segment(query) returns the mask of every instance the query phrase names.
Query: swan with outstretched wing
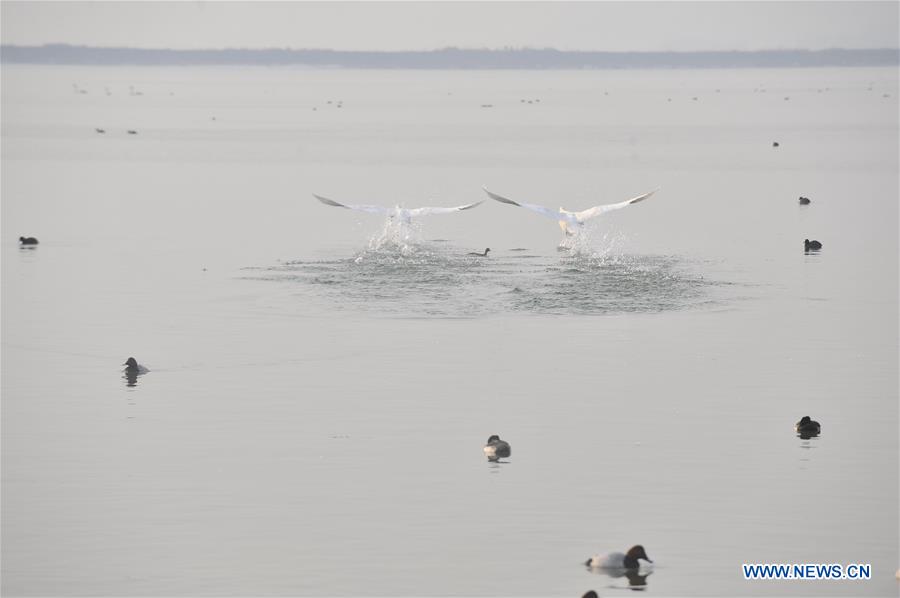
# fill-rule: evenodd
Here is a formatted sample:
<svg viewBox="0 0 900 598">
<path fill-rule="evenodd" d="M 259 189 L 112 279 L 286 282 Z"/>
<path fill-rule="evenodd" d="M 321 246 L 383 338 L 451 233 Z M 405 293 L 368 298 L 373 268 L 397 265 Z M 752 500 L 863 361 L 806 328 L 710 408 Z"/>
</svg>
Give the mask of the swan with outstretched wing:
<svg viewBox="0 0 900 598">
<path fill-rule="evenodd" d="M 539 205 L 516 201 L 496 194 L 483 187 L 484 191 L 490 198 L 500 202 L 525 208 L 539 214 L 557 221 L 567 237 L 576 234 L 586 221 L 611 211 L 617 210 L 639 202 L 653 195 L 659 188 L 653 190 L 649 192 L 618 203 L 599 205 L 579 212 L 568 211 L 561 207 L 557 210 Z"/>
<path fill-rule="evenodd" d="M 436 207 L 404 208 L 397 206 L 392 208 L 374 205 L 363 205 L 343 204 L 333 200 L 314 194 L 312 195 L 324 204 L 331 206 L 369 213 L 382 214 L 391 219 L 397 218 L 404 223 L 410 223 L 413 217 L 438 214 L 446 214 L 471 209 L 481 204 L 484 200 L 460 206 L 452 207 Z"/>
</svg>

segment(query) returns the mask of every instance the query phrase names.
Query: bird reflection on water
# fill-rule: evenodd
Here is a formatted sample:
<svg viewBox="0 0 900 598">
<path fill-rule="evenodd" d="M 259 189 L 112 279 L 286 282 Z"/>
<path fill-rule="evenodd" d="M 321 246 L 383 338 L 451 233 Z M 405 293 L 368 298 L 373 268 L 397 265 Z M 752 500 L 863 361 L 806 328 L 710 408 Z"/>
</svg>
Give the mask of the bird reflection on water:
<svg viewBox="0 0 900 598">
<path fill-rule="evenodd" d="M 127 369 L 123 371 L 123 377 L 126 381 L 126 386 L 130 388 L 137 386 L 137 379 L 139 374 L 135 370 Z"/>
<path fill-rule="evenodd" d="M 593 568 L 588 567 L 589 571 L 596 574 L 607 576 L 614 579 L 626 578 L 628 582 L 627 588 L 615 585 L 611 585 L 610 587 L 622 589 L 629 589 L 635 591 L 643 591 L 647 589 L 647 579 L 654 571 L 643 571 L 620 568 L 616 569 Z"/>
</svg>

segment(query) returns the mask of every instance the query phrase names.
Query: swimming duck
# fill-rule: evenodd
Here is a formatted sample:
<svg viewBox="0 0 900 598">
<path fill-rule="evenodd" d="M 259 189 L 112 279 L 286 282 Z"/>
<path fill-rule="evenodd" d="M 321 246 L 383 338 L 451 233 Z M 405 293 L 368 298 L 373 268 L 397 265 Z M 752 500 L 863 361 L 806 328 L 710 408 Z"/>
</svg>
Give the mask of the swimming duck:
<svg viewBox="0 0 900 598">
<path fill-rule="evenodd" d="M 468 255 L 473 256 L 486 257 L 491 249 L 490 248 L 486 248 L 483 253 L 477 252 L 469 252 Z"/>
<path fill-rule="evenodd" d="M 818 250 L 822 248 L 822 243 L 816 240 L 809 241 L 811 240 L 805 238 L 804 245 L 806 251 L 813 250 Z"/>
<path fill-rule="evenodd" d="M 780 146 L 779 142 L 775 141 L 777 142 L 773 142 L 772 146 L 774 147 L 778 147 Z"/>
<path fill-rule="evenodd" d="M 583 594 L 582 598 L 599 598 L 597 593 L 595 591 L 591 590 Z"/>
<path fill-rule="evenodd" d="M 485 454 L 490 461 L 495 461 L 501 458 L 505 458 L 511 456 L 511 448 L 508 442 L 501 440 L 498 435 L 491 435 L 483 449 Z"/>
<path fill-rule="evenodd" d="M 807 205 L 811 203 L 810 199 L 806 197 L 800 196 L 799 199 L 799 203 L 802 205 Z"/>
<path fill-rule="evenodd" d="M 39 242 L 36 238 L 32 237 L 26 237 L 20 236 L 19 241 L 21 245 L 37 245 Z"/>
<path fill-rule="evenodd" d="M 586 566 L 593 568 L 618 569 L 639 569 L 639 558 L 651 563 L 653 562 L 647 555 L 642 545 L 635 545 L 629 549 L 627 553 L 614 552 L 603 555 L 597 555 L 593 556 L 585 562 Z"/>
<path fill-rule="evenodd" d="M 800 433 L 812 434 L 816 434 L 820 433 L 821 429 L 819 422 L 814 421 L 808 416 L 803 416 L 800 421 L 795 424 L 795 430 Z"/>
<path fill-rule="evenodd" d="M 126 374 L 141 375 L 149 372 L 149 369 L 139 364 L 134 357 L 129 357 L 125 363 L 126 368 L 125 370 Z"/>
</svg>

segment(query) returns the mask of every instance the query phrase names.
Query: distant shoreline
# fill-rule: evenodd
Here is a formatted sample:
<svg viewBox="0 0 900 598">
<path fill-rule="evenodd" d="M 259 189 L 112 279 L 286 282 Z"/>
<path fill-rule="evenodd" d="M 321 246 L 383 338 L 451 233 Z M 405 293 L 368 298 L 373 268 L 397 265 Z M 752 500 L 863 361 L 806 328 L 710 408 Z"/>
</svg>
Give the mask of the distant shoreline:
<svg viewBox="0 0 900 598">
<path fill-rule="evenodd" d="M 225 49 L 185 50 L 92 47 L 63 44 L 50 44 L 39 46 L 0 45 L 0 64 L 15 64 L 110 66 L 303 66 L 317 68 L 471 70 L 569 70 L 777 68 L 855 67 L 900 66 L 900 49 L 847 49 L 801 50 L 664 52 L 589 52 L 548 49 L 509 49 L 497 50 L 448 48 L 429 51 L 404 51 L 382 52 L 303 49 Z"/>
</svg>

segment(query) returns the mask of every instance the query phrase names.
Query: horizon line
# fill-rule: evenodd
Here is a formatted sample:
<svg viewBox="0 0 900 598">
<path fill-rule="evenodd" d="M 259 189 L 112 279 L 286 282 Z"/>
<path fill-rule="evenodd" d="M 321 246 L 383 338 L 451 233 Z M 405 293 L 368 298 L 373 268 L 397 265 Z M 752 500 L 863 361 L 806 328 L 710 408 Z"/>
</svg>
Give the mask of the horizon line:
<svg viewBox="0 0 900 598">
<path fill-rule="evenodd" d="M 121 45 L 95 45 L 64 42 L 47 42 L 40 44 L 18 44 L 0 43 L 0 48 L 32 49 L 51 48 L 71 48 L 101 50 L 166 51 L 187 52 L 234 51 L 279 51 L 296 52 L 313 51 L 318 52 L 391 54 L 454 51 L 467 52 L 471 51 L 488 52 L 524 52 L 533 51 L 572 54 L 598 53 L 609 54 L 685 54 L 708 53 L 748 53 L 789 52 L 806 52 L 810 53 L 839 51 L 860 52 L 876 51 L 881 52 L 889 51 L 900 52 L 900 46 L 894 47 L 887 46 L 858 48 L 854 47 L 835 46 L 814 49 L 801 47 L 752 49 L 704 49 L 682 50 L 605 50 L 561 49 L 551 46 L 514 46 L 492 47 L 445 46 L 428 49 L 392 49 L 388 50 L 366 49 L 342 49 L 322 47 L 299 47 L 277 46 L 257 47 L 235 46 L 191 48 L 183 48 L 159 46 L 155 47 L 144 47 Z"/>
</svg>

